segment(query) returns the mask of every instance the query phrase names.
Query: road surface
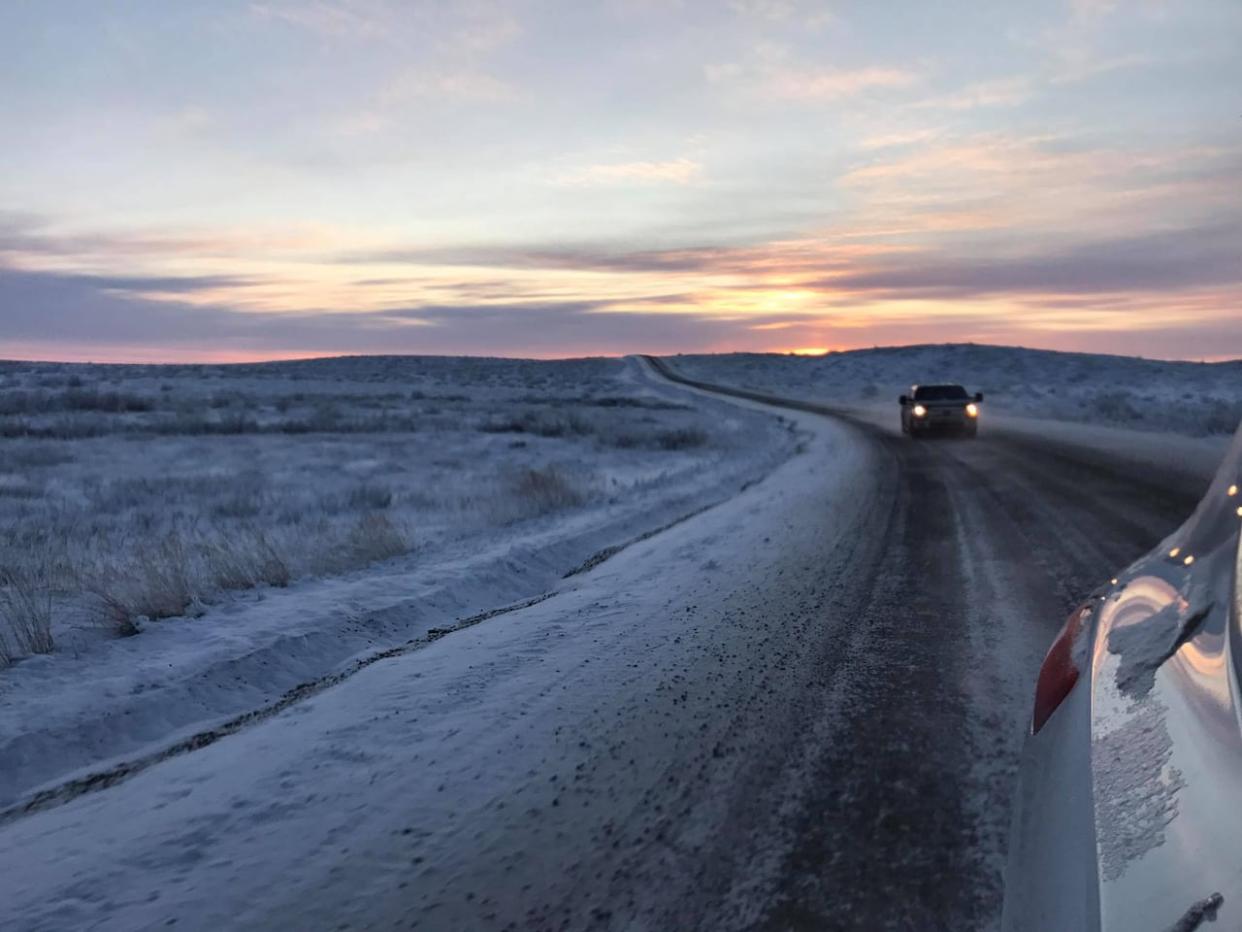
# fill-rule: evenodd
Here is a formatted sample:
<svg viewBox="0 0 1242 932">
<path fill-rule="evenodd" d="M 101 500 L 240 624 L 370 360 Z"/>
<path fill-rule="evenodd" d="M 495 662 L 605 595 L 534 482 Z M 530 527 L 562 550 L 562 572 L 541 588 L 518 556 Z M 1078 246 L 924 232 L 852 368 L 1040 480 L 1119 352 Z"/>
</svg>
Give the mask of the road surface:
<svg viewBox="0 0 1242 932">
<path fill-rule="evenodd" d="M 977 441 L 909 442 L 887 428 L 781 407 L 803 434 L 802 452 L 755 486 L 567 581 L 553 597 L 441 638 L 423 649 L 373 664 L 341 684 L 200 750 L 175 756 L 122 782 L 0 825 L 0 929 L 638 929 L 989 928 L 998 917 L 1009 789 L 1042 650 L 1076 600 L 1171 530 L 1193 507 L 1195 493 L 985 429 Z"/>
</svg>

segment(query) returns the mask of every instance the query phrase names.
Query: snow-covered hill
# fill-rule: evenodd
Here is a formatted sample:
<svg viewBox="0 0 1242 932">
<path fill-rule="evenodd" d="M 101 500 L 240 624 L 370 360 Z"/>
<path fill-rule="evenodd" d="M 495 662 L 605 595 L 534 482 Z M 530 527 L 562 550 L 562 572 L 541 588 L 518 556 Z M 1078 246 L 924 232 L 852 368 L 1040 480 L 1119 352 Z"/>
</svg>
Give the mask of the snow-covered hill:
<svg viewBox="0 0 1242 932">
<path fill-rule="evenodd" d="M 811 356 L 764 354 L 689 355 L 674 358 L 677 370 L 690 377 L 714 380 L 749 388 L 845 404 L 893 402 L 915 382 L 960 382 L 971 391 L 984 391 L 989 409 L 1012 414 L 1201 436 L 1231 434 L 1242 418 L 1242 360 L 1213 363 L 1159 361 L 1140 358 L 970 344 L 942 344 L 868 349 Z"/>
</svg>

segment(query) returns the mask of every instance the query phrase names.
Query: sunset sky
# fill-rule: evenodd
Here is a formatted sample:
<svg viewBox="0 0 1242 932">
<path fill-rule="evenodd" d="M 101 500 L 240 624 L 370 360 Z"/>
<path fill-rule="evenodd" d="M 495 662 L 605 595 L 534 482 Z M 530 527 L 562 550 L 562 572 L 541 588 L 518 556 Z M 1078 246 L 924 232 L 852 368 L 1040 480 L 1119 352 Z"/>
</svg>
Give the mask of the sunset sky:
<svg viewBox="0 0 1242 932">
<path fill-rule="evenodd" d="M 1076 0 L 1072 2 L 605 0 L 598 2 L 400 2 L 396 0 L 280 0 L 186 3 L 163 0 L 48 0 L 0 5 L 0 358 L 125 361 L 236 360 L 344 353 L 442 353 L 534 356 L 744 350 L 808 350 L 962 340 L 1196 359 L 1242 356 L 1242 4 L 1236 0 Z"/>
</svg>

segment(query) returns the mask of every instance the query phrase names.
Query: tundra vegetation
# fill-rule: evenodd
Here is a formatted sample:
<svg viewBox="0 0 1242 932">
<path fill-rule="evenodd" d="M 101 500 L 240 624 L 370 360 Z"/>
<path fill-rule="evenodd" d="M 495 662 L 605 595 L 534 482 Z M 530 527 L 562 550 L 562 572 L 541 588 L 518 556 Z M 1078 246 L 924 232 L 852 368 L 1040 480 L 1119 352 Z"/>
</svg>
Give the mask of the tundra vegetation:
<svg viewBox="0 0 1242 932">
<path fill-rule="evenodd" d="M 286 586 L 303 579 L 349 573 L 474 534 L 611 503 L 722 456 L 739 442 L 736 427 L 634 380 L 630 364 L 617 360 L 526 361 L 372 356 L 248 365 L 125 365 L 0 363 L 0 664 L 52 650 L 85 631 L 131 635 L 162 619 L 193 617 L 237 591 Z"/>
</svg>

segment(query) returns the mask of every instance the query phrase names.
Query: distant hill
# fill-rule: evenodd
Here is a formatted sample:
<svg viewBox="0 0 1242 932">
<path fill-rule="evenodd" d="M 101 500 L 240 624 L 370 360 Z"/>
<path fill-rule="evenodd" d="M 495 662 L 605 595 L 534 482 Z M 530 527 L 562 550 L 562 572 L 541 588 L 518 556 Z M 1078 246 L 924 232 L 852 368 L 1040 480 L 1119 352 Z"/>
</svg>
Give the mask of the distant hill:
<svg viewBox="0 0 1242 932">
<path fill-rule="evenodd" d="M 929 344 L 848 351 L 816 356 L 771 354 L 682 355 L 672 358 L 679 371 L 690 376 L 715 379 L 752 388 L 846 403 L 896 402 L 897 397 L 915 383 L 956 382 L 985 393 L 989 407 L 1014 414 L 1200 435 L 1233 433 L 1242 418 L 1242 360 L 1213 363 L 1159 361 L 1132 357 L 970 344 Z"/>
</svg>

